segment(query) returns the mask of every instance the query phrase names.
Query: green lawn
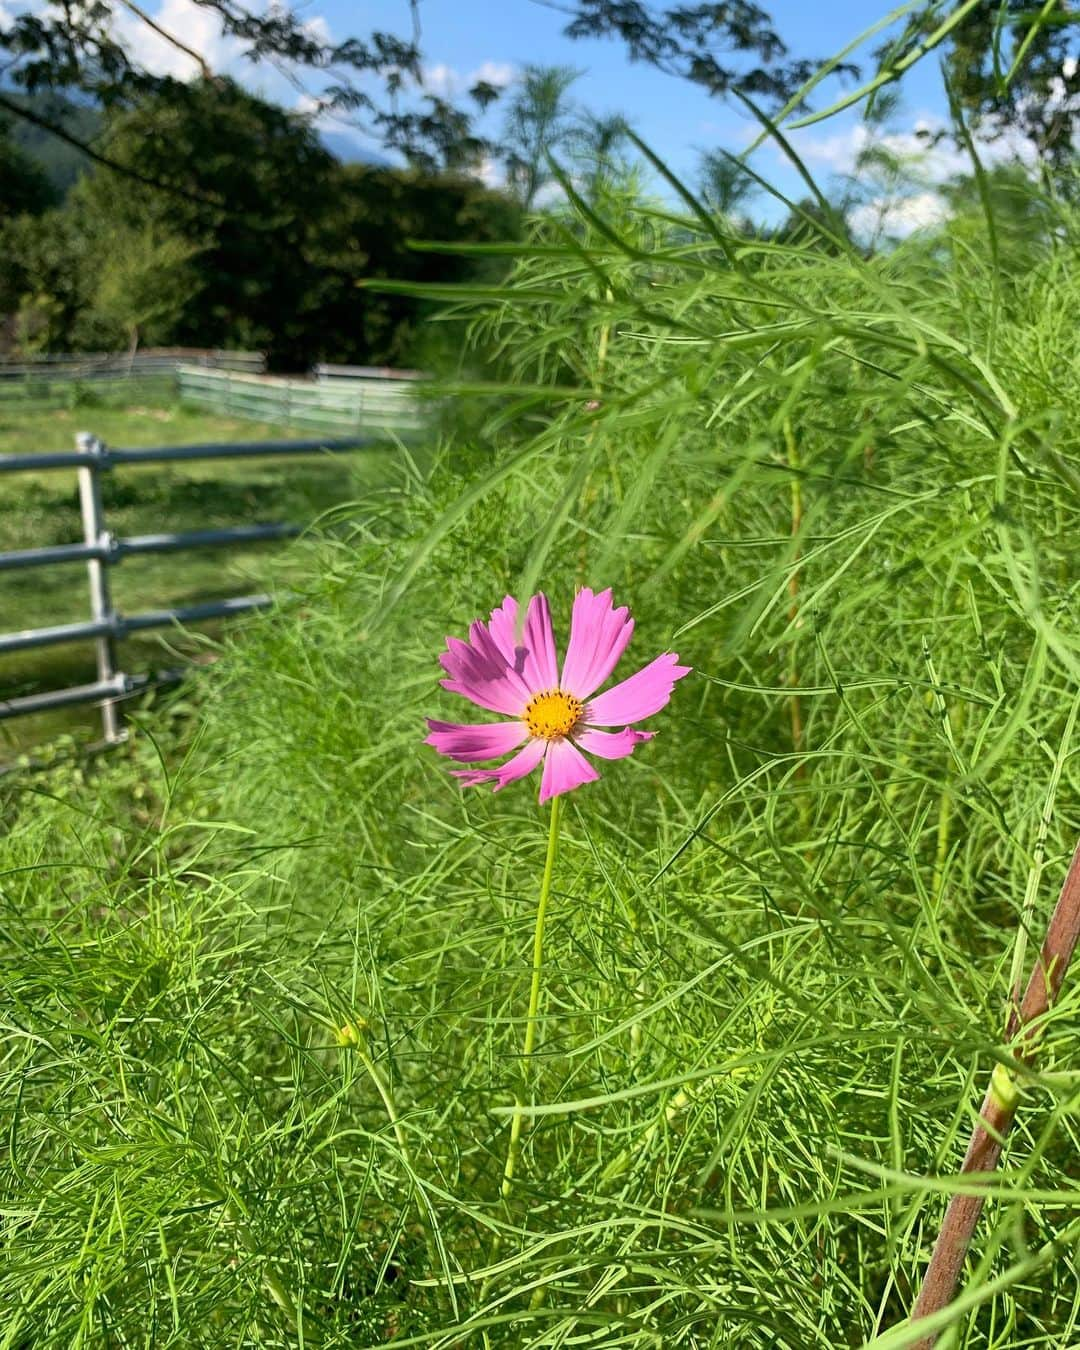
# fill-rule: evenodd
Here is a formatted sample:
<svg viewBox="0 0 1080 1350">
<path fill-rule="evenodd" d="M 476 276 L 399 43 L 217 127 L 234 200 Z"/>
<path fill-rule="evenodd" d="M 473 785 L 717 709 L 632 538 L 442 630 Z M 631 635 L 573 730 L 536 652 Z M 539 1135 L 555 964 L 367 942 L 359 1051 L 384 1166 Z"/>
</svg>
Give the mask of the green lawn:
<svg viewBox="0 0 1080 1350">
<path fill-rule="evenodd" d="M 367 451 L 352 456 L 193 462 L 173 465 L 118 468 L 103 480 L 107 527 L 118 536 L 172 530 L 181 531 L 280 521 L 308 524 L 379 480 L 386 473 L 387 453 Z M 72 449 L 77 432 L 88 430 L 115 447 L 306 437 L 312 433 L 201 412 L 171 403 L 125 406 L 105 403 L 68 409 L 0 406 L 0 453 Z M 296 545 L 269 544 L 130 558 L 111 572 L 114 602 L 123 614 L 254 592 L 289 580 Z M 6 474 L 0 477 L 0 550 L 21 549 L 82 540 L 75 471 Z M 87 570 L 80 564 L 4 572 L 0 578 L 0 633 L 88 619 Z M 94 679 L 93 644 L 75 643 L 0 658 L 0 698 Z M 97 714 L 87 707 L 0 723 L 0 760 L 65 731 L 93 736 Z M 177 653 L 188 657 L 206 646 L 200 636 L 173 631 L 137 635 L 123 645 L 124 668 L 132 673 L 177 664 Z M 220 624 L 207 624 L 202 634 L 219 632 Z"/>
</svg>

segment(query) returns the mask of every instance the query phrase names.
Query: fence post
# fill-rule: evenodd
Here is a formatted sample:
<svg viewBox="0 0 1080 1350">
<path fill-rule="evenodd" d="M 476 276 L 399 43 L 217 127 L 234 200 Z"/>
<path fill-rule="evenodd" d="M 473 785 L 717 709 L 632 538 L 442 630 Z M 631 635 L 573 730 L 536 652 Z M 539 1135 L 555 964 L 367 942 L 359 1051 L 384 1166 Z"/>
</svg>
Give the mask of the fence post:
<svg viewBox="0 0 1080 1350">
<path fill-rule="evenodd" d="M 100 479 L 105 447 L 92 433 L 82 432 L 76 435 L 76 450 L 88 460 L 77 468 L 79 494 L 85 542 L 107 550 L 111 541 L 105 528 Z M 87 563 L 92 619 L 96 621 L 107 621 L 115 617 L 111 602 L 108 573 L 109 561 L 106 557 L 88 559 Z M 95 639 L 97 674 L 101 681 L 112 679 L 116 673 L 115 643 L 112 635 L 108 634 Z M 123 740 L 118 704 L 107 698 L 101 705 L 104 740 L 109 744 Z"/>
</svg>

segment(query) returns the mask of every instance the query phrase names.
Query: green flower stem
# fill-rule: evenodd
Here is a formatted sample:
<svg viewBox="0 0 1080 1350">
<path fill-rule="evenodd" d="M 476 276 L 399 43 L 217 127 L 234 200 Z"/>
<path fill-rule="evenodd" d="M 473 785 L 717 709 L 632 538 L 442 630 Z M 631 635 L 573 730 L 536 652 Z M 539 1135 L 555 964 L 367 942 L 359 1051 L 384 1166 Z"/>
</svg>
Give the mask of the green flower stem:
<svg viewBox="0 0 1080 1350">
<path fill-rule="evenodd" d="M 533 946 L 532 976 L 522 1061 L 522 1085 L 515 1094 L 515 1109 L 512 1117 L 508 1151 L 504 1169 L 501 1193 L 504 1200 L 510 1196 L 518 1156 L 525 1109 L 524 1084 L 529 1077 L 530 1062 L 534 1051 L 539 1021 L 539 1009 L 543 956 L 544 927 L 558 844 L 560 816 L 560 796 L 555 796 L 552 801 L 546 857 L 538 904 Z"/>
<path fill-rule="evenodd" d="M 399 1147 L 407 1165 L 411 1168 L 412 1164 L 408 1146 L 388 1081 L 362 1046 L 357 1050 L 365 1069 L 375 1086 L 383 1102 L 390 1123 Z"/>
<path fill-rule="evenodd" d="M 263 1285 L 271 1300 L 284 1315 L 291 1331 L 302 1334 L 305 1345 L 314 1346 L 320 1344 L 313 1334 L 310 1315 L 302 1318 L 299 1304 L 252 1237 L 246 1212 L 234 1197 L 226 1198 L 225 1211 L 238 1239 L 250 1256 L 261 1260 L 261 1277 Z"/>
<path fill-rule="evenodd" d="M 383 1073 L 367 1051 L 365 1038 L 362 1033 L 353 1043 L 363 1066 L 374 1085 L 380 1097 L 406 1167 L 409 1173 L 420 1221 L 429 1244 L 429 1250 L 433 1264 L 438 1261 L 438 1248 L 434 1238 L 434 1220 L 417 1177 L 406 1136 L 396 1105 L 388 1077 Z M 456 1313 L 452 1287 L 448 1285 L 451 1309 Z"/>
</svg>

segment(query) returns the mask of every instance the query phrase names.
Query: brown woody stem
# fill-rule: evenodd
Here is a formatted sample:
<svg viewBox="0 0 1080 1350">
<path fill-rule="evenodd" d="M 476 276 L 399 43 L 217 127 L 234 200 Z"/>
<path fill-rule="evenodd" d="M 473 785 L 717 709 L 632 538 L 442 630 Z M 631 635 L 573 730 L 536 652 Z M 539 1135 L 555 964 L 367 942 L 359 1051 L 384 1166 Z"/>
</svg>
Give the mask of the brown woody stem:
<svg viewBox="0 0 1080 1350">
<path fill-rule="evenodd" d="M 1019 1062 L 1030 1065 L 1037 1051 L 1041 1019 L 1057 999 L 1080 934 L 1080 843 L 1070 865 L 1041 950 L 1020 1005 L 1013 1008 L 1005 1036 Z M 946 1307 L 954 1299 L 968 1249 L 986 1197 L 981 1195 L 955 1194 L 950 1201 L 911 1319 L 914 1323 Z M 997 1065 L 970 1140 L 960 1175 L 987 1174 L 995 1170 L 1020 1097 L 1004 1065 Z M 939 1334 L 935 1332 L 914 1343 L 912 1350 L 932 1350 Z"/>
</svg>

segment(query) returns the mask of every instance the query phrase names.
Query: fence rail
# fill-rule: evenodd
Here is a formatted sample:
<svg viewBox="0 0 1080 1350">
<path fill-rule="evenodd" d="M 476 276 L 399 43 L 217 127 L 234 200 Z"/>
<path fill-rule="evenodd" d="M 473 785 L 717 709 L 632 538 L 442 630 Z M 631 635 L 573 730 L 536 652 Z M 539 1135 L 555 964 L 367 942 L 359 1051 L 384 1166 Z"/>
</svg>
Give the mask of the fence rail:
<svg viewBox="0 0 1080 1350">
<path fill-rule="evenodd" d="M 313 368 L 315 378 L 321 382 L 368 380 L 414 381 L 424 379 L 424 372 L 413 370 L 381 367 L 318 363 Z"/>
<path fill-rule="evenodd" d="M 122 671 L 117 645 L 131 633 L 249 612 L 271 604 L 269 595 L 254 594 L 124 616 L 112 604 L 108 570 L 129 555 L 171 552 L 293 537 L 303 528 L 294 523 L 275 523 L 181 533 L 161 533 L 116 539 L 107 529 L 101 491 L 101 475 L 121 465 L 354 452 L 386 442 L 383 436 L 112 449 L 91 433 L 79 433 L 76 451 L 0 455 L 0 472 L 77 469 L 84 542 L 0 553 L 0 571 L 60 564 L 86 563 L 91 611 L 90 620 L 0 634 L 0 655 L 88 639 L 95 643 L 97 678 L 94 682 L 0 701 L 0 720 L 82 703 L 100 703 L 105 741 L 123 740 L 119 701 L 158 683 L 180 677 L 177 671 L 155 679 Z"/>
<path fill-rule="evenodd" d="M 178 348 L 174 349 L 146 349 L 130 353 L 55 354 L 22 361 L 0 357 L 0 407 L 20 408 L 28 405 L 41 408 L 61 406 L 91 389 L 97 393 L 122 389 L 125 396 L 149 399 L 168 397 L 176 388 L 178 366 L 181 362 L 203 368 L 257 374 L 265 369 L 265 357 L 263 353 Z"/>
<path fill-rule="evenodd" d="M 0 407 L 31 403 L 44 407 L 60 404 L 84 390 L 122 389 L 125 393 L 147 398 L 178 394 L 183 401 L 231 416 L 345 435 L 372 430 L 403 434 L 421 429 L 429 420 L 435 404 L 420 395 L 423 372 L 382 367 L 319 364 L 309 377 L 266 375 L 264 353 L 185 348 L 163 348 L 124 353 L 51 354 L 22 361 L 0 356 Z"/>
<path fill-rule="evenodd" d="M 210 368 L 259 373 L 265 370 L 266 360 L 264 353 L 194 348 L 148 348 L 124 353 L 72 353 L 44 354 L 27 359 L 0 358 L 0 386 L 37 381 L 53 382 L 125 378 L 130 376 L 162 373 L 173 374 L 179 363 Z"/>
</svg>

